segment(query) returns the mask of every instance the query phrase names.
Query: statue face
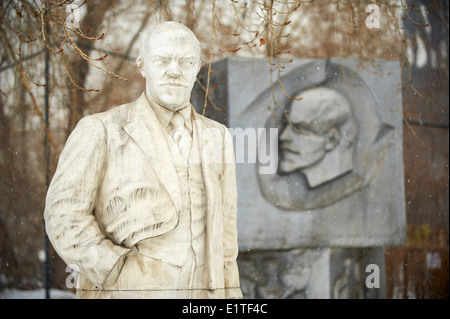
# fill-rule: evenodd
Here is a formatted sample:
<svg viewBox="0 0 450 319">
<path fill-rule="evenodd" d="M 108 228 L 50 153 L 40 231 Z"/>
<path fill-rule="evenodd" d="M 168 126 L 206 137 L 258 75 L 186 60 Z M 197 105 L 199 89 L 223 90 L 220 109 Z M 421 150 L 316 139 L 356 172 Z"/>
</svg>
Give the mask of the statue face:
<svg viewBox="0 0 450 319">
<path fill-rule="evenodd" d="M 143 75 L 146 79 L 146 91 L 149 97 L 162 106 L 175 111 L 183 108 L 187 106 L 189 102 L 192 89 L 196 79 L 197 74 L 200 68 L 200 54 L 199 49 L 189 36 L 180 30 L 172 29 L 167 31 L 154 34 L 149 41 L 148 47 L 144 58 Z"/>
<path fill-rule="evenodd" d="M 320 126 L 320 116 L 318 112 L 323 104 L 323 101 L 329 99 L 316 94 L 313 90 L 305 92 L 302 96 L 305 100 L 298 102 L 293 102 L 289 117 L 292 123 L 292 126 L 288 123 L 282 132 L 279 138 L 281 143 L 280 148 L 281 156 L 279 166 L 280 173 L 289 173 L 299 169 L 310 167 L 320 162 L 324 157 L 328 151 L 329 137 L 324 134 L 318 133 L 316 127 Z"/>
<path fill-rule="evenodd" d="M 350 105 L 345 97 L 335 90 L 324 87 L 320 87 L 307 90 L 302 93 L 303 100 L 292 102 L 289 118 L 293 124 L 285 127 L 279 138 L 281 143 L 280 149 L 281 153 L 279 168 L 280 173 L 289 173 L 299 169 L 306 175 L 309 184 L 313 187 L 338 176 L 352 169 L 352 142 L 356 135 L 357 128 L 353 121 Z"/>
<path fill-rule="evenodd" d="M 279 169 L 281 173 L 289 173 L 297 170 L 315 165 L 323 159 L 326 153 L 326 148 L 327 138 L 315 133 L 300 125 L 294 112 L 290 118 L 294 127 L 302 132 L 301 134 L 293 128 L 288 123 L 280 136 L 281 145 L 280 149 L 281 157 L 279 165 Z"/>
</svg>

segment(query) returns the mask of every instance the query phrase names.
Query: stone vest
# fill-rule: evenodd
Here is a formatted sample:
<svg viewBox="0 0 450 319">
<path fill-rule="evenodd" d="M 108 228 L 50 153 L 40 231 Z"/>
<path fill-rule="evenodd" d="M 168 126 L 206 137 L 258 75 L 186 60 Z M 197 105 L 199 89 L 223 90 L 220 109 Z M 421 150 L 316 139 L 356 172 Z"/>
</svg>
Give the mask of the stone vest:
<svg viewBox="0 0 450 319">
<path fill-rule="evenodd" d="M 181 192 L 182 200 L 182 207 L 179 213 L 179 219 L 176 228 L 162 235 L 141 241 L 137 246 L 139 252 L 149 257 L 163 261 L 180 267 L 184 265 L 190 249 L 192 249 L 195 257 L 196 267 L 205 264 L 205 239 L 206 235 L 205 231 L 206 223 L 206 195 L 201 163 L 188 163 L 182 156 L 176 144 L 168 134 L 164 131 L 164 135 L 169 148 L 171 152 L 177 174 Z M 197 133 L 194 127 L 193 134 L 193 143 L 190 155 L 190 161 L 194 158 L 200 158 L 199 149 L 196 136 Z"/>
</svg>

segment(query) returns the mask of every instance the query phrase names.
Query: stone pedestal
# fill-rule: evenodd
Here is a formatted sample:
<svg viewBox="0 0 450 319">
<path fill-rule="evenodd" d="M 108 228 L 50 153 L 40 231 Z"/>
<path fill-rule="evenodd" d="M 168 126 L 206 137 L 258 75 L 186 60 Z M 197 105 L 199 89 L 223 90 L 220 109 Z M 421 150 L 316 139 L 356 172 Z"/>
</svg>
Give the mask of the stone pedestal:
<svg viewBox="0 0 450 319">
<path fill-rule="evenodd" d="M 354 248 L 299 248 L 285 251 L 241 252 L 238 262 L 240 271 L 241 286 L 244 298 L 255 299 L 342 299 L 385 298 L 384 248 L 366 248 L 362 249 Z"/>
</svg>

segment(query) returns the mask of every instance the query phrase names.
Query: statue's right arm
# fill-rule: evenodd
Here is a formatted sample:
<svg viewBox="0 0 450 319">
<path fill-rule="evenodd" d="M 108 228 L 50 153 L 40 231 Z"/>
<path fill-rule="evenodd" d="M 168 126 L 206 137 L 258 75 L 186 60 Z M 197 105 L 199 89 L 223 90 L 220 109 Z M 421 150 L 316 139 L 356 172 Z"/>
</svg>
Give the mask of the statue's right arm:
<svg viewBox="0 0 450 319">
<path fill-rule="evenodd" d="M 106 161 L 106 144 L 105 129 L 101 121 L 93 115 L 81 119 L 69 137 L 60 156 L 58 166 L 50 184 L 47 194 L 44 214 L 46 231 L 54 248 L 67 265 L 81 273 L 101 289 L 110 274 L 131 250 L 117 245 L 106 237 L 99 225 L 94 214 L 94 209 Z"/>
</svg>

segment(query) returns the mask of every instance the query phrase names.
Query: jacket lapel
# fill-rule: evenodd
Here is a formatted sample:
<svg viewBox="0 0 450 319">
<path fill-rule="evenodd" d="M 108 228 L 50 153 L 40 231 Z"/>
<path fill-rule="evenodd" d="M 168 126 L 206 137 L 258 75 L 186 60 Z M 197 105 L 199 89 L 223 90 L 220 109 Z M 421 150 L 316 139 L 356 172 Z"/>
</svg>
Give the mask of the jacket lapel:
<svg viewBox="0 0 450 319">
<path fill-rule="evenodd" d="M 169 150 L 165 142 L 165 138 L 163 134 L 162 128 L 157 119 L 156 116 L 147 100 L 144 92 L 135 102 L 134 107 L 130 108 L 128 116 L 128 121 L 123 128 L 127 133 L 136 143 L 146 156 L 149 161 L 150 166 L 164 187 L 165 187 L 179 212 L 181 207 L 181 198 L 180 187 L 176 171 L 171 158 Z"/>
</svg>

